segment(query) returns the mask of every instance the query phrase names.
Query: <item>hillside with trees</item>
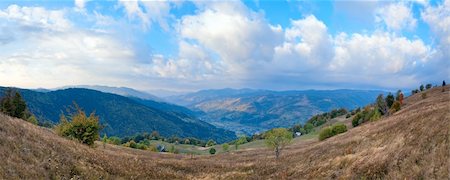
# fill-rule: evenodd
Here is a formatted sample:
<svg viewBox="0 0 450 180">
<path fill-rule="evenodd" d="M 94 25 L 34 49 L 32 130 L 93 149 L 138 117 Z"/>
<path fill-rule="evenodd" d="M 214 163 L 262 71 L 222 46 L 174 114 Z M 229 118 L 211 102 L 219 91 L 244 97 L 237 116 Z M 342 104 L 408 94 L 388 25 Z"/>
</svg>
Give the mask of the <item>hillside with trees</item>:
<svg viewBox="0 0 450 180">
<path fill-rule="evenodd" d="M 95 112 L 99 117 L 99 121 L 103 128 L 100 134 L 106 134 L 109 136 L 131 136 L 140 133 L 150 133 L 157 130 L 163 137 L 189 137 L 207 140 L 212 139 L 218 142 L 223 142 L 231 140 L 236 137 L 233 132 L 214 127 L 214 126 L 199 120 L 193 116 L 176 110 L 171 111 L 170 106 L 166 105 L 163 107 L 170 107 L 158 109 L 142 104 L 134 99 L 129 98 L 113 94 L 105 93 L 93 90 L 73 88 L 69 89 L 46 92 L 39 92 L 22 89 L 18 90 L 27 104 L 30 112 L 35 115 L 41 125 L 47 126 L 51 126 L 59 123 L 61 113 L 65 113 L 70 106 L 75 102 L 88 114 Z M 0 88 L 1 95 L 7 88 Z"/>
<path fill-rule="evenodd" d="M 268 141 L 269 148 L 254 148 L 231 151 L 226 145 L 214 145 L 214 150 L 208 149 L 210 155 L 201 155 L 195 156 L 188 154 L 159 153 L 148 150 L 142 150 L 107 144 L 98 141 L 91 147 L 72 140 L 58 136 L 54 131 L 22 120 L 1 114 L 0 119 L 0 158 L 2 162 L 0 169 L 0 178 L 5 179 L 17 178 L 22 179 L 72 179 L 114 179 L 121 178 L 152 179 L 288 179 L 405 179 L 447 179 L 449 174 L 450 144 L 449 138 L 450 130 L 450 86 L 426 89 L 416 94 L 404 98 L 400 109 L 375 121 L 367 121 L 346 131 L 320 141 L 316 139 L 294 138 L 291 143 L 288 137 L 281 141 Z M 273 147 L 277 147 L 277 143 L 284 146 L 277 160 Z M 284 136 L 283 131 L 273 133 L 271 140 Z M 228 151 L 217 153 L 217 148 L 221 146 L 227 147 Z M 374 103 L 372 107 L 378 107 Z"/>
</svg>

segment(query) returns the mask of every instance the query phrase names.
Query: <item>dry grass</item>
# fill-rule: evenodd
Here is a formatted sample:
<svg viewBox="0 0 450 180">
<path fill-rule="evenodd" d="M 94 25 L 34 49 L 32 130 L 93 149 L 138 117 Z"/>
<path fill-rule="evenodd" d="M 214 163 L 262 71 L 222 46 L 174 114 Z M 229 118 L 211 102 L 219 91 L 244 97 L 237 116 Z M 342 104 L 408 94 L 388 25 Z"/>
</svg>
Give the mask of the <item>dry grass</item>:
<svg viewBox="0 0 450 180">
<path fill-rule="evenodd" d="M 72 178 L 93 179 L 247 179 L 376 179 L 449 179 L 449 172 L 450 86 L 446 86 L 446 92 L 441 92 L 441 88 L 434 88 L 427 91 L 427 99 L 422 99 L 419 93 L 405 100 L 405 105 L 400 111 L 389 117 L 354 128 L 343 134 L 338 135 L 321 142 L 314 139 L 309 139 L 296 142 L 283 151 L 279 160 L 275 162 L 274 153 L 264 149 L 254 149 L 210 156 L 197 156 L 193 158 L 187 155 L 162 154 L 110 145 L 104 148 L 99 143 L 96 148 L 90 148 L 86 146 L 60 137 L 50 130 L 36 126 L 21 120 L 0 115 L 0 179 L 68 179 Z"/>
</svg>

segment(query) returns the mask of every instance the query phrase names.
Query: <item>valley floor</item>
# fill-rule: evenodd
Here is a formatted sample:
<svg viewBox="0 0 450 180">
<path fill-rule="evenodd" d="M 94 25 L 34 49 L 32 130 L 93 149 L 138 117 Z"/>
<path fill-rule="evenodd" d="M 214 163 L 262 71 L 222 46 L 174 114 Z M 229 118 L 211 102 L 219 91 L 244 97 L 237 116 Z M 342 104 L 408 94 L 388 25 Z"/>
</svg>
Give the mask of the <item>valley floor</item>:
<svg viewBox="0 0 450 180">
<path fill-rule="evenodd" d="M 58 179 L 65 178 L 102 179 L 115 179 L 119 178 L 132 179 L 280 179 L 333 179 L 338 178 L 347 179 L 364 178 L 373 179 L 377 178 L 386 179 L 449 179 L 450 101 L 450 86 L 446 86 L 446 92 L 441 92 L 441 87 L 431 89 L 426 91 L 428 97 L 423 100 L 420 92 L 404 100 L 405 105 L 399 112 L 375 122 L 367 123 L 341 134 L 320 142 L 315 138 L 305 138 L 297 140 L 282 152 L 280 159 L 275 160 L 274 153 L 257 145 L 253 147 L 242 147 L 246 150 L 237 151 L 215 155 L 200 155 L 196 156 L 156 153 L 111 145 L 105 147 L 99 142 L 96 148 L 91 148 L 57 136 L 53 131 L 33 125 L 24 121 L 0 115 L 0 179 Z"/>
</svg>

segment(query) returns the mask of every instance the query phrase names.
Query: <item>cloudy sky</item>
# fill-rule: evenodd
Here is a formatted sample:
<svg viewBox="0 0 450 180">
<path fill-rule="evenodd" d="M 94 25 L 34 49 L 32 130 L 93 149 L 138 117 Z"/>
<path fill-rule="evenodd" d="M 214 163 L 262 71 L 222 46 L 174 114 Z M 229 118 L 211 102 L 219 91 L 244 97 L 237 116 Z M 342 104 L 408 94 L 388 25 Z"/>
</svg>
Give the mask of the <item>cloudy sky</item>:
<svg viewBox="0 0 450 180">
<path fill-rule="evenodd" d="M 61 1 L 0 1 L 0 86 L 13 86 L 27 88 L 53 88 L 68 85 L 93 85 L 126 86 L 142 90 L 163 89 L 179 91 L 218 88 L 254 88 L 280 90 L 295 89 L 337 89 L 341 88 L 362 89 L 411 89 L 422 83 L 439 84 L 450 77 L 450 0 L 434 1 L 421 0 L 413 1 L 266 1 L 262 0 L 248 1 L 95 1 L 81 0 Z"/>
</svg>

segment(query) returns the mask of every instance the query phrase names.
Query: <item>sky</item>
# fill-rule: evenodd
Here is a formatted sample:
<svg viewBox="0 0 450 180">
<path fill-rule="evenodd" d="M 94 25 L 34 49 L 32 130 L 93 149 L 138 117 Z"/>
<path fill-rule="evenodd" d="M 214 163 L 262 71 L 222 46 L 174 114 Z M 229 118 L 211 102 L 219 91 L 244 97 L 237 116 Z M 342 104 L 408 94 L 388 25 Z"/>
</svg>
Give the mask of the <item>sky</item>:
<svg viewBox="0 0 450 180">
<path fill-rule="evenodd" d="M 416 88 L 423 83 L 441 84 L 443 80 L 450 80 L 450 0 L 382 1 L 325 1 L 262 0 L 244 1 L 101 1 L 86 0 L 64 1 L 7 1 L 0 1 L 0 86 L 12 86 L 26 88 L 54 88 L 70 85 L 102 85 L 133 88 L 146 91 L 158 89 L 174 91 L 193 91 L 203 89 L 234 88 L 247 88 L 281 90 L 322 89 L 378 89 L 387 90 Z"/>
</svg>

